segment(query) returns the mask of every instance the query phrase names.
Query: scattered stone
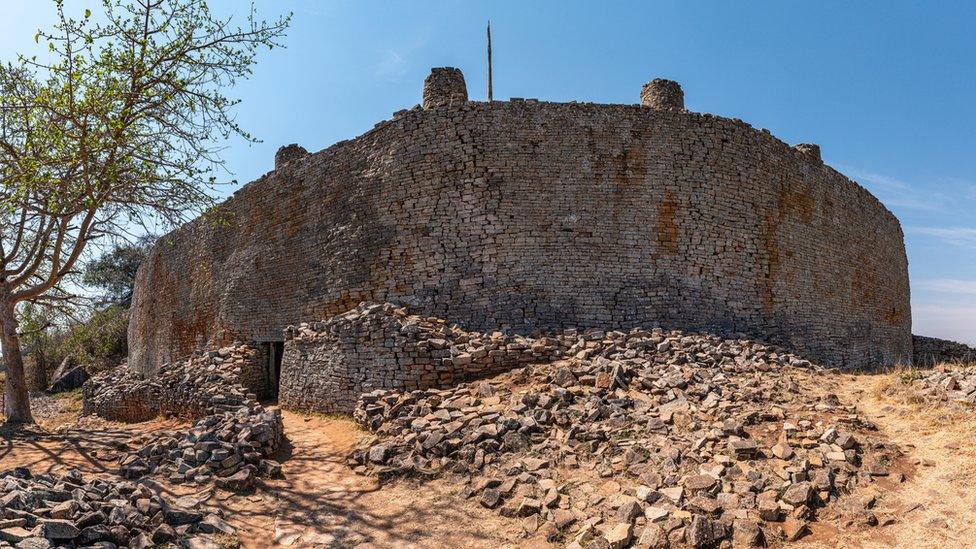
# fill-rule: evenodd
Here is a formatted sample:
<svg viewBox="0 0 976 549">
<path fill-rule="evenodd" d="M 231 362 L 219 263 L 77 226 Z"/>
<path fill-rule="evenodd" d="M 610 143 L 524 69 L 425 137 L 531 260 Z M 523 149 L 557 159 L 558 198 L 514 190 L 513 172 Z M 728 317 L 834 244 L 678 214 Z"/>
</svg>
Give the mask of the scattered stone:
<svg viewBox="0 0 976 549">
<path fill-rule="evenodd" d="M 256 347 L 240 344 L 164 366 L 155 376 L 147 379 L 122 367 L 95 377 L 84 386 L 84 412 L 122 421 L 142 421 L 164 413 L 184 417 L 199 418 L 189 430 L 156 432 L 144 437 L 138 449 L 121 456 L 119 473 L 126 479 L 137 479 L 150 474 L 167 475 L 169 482 L 200 485 L 218 479 L 222 487 L 236 491 L 247 491 L 253 487 L 255 473 L 260 472 L 272 478 L 282 475 L 280 465 L 269 458 L 279 448 L 284 427 L 279 410 L 266 410 L 240 383 L 240 373 L 244 362 L 255 359 Z M 383 453 L 381 448 L 374 451 L 375 456 Z"/>
<path fill-rule="evenodd" d="M 789 520 L 778 527 L 802 536 L 805 521 L 816 519 L 816 509 L 853 490 L 866 473 L 880 471 L 859 465 L 893 458 L 886 446 L 857 443 L 872 427 L 835 396 L 802 391 L 792 377 L 801 360 L 781 350 L 747 340 L 639 329 L 628 332 L 568 331 L 543 340 L 509 340 L 500 335 L 464 333 L 438 325 L 443 336 L 431 344 L 447 356 L 479 355 L 472 346 L 502 340 L 518 354 L 542 344 L 539 356 L 551 361 L 552 352 L 568 358 L 516 368 L 485 381 L 412 391 L 379 390 L 362 395 L 353 415 L 375 435 L 352 453 L 349 460 L 360 471 L 381 473 L 381 479 L 396 475 L 450 473 L 465 480 L 461 497 L 477 497 L 480 504 L 508 516 L 527 517 L 526 532 L 535 532 L 542 524 L 549 532 L 563 531 L 568 524 L 583 524 L 572 539 L 580 546 L 593 547 L 633 543 L 634 525 L 659 544 L 715 546 L 731 539 L 752 544 L 764 542 L 764 524 Z M 600 480 L 588 485 L 562 484 L 563 468 L 590 472 Z M 761 452 L 757 432 L 779 441 Z M 805 376 L 819 367 L 802 361 Z"/>
<path fill-rule="evenodd" d="M 0 540 L 20 548 L 81 547 L 113 547 L 148 548 L 174 542 L 191 529 L 219 532 L 225 535 L 233 535 L 233 529 L 217 515 L 209 514 L 205 517 L 197 510 L 181 508 L 145 487 L 125 480 L 85 479 L 79 471 L 72 469 L 60 475 L 46 474 L 33 475 L 24 468 L 0 472 L 0 502 L 5 502 L 0 511 Z"/>
<path fill-rule="evenodd" d="M 610 549 L 621 549 L 629 545 L 633 536 L 633 524 L 630 522 L 622 522 L 617 524 L 606 533 L 605 539 L 608 544 Z"/>
</svg>

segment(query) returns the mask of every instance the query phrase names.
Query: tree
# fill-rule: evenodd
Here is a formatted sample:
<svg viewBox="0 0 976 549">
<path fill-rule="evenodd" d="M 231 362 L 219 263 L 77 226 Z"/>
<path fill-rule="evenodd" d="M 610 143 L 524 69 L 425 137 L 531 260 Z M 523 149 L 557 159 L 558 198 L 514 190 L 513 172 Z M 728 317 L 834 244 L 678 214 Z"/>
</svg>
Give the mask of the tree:
<svg viewBox="0 0 976 549">
<path fill-rule="evenodd" d="M 26 302 L 55 305 L 71 298 L 70 283 L 89 244 L 101 240 L 130 238 L 134 227 L 172 226 L 213 205 L 217 171 L 223 167 L 220 143 L 235 136 L 254 141 L 233 119 L 233 108 L 239 101 L 225 95 L 238 79 L 249 76 L 259 48 L 277 48 L 289 24 L 290 14 L 271 21 L 258 20 L 252 7 L 243 28 L 212 14 L 204 0 L 104 0 L 99 18 L 87 10 L 77 18 L 66 15 L 62 0 L 53 1 L 59 19 L 52 29 L 39 31 L 35 40 L 48 46 L 44 59 L 22 57 L 0 69 L 0 342 L 7 367 L 5 410 L 8 422 L 32 422 L 18 334 L 17 304 Z"/>
<path fill-rule="evenodd" d="M 21 339 L 23 351 L 27 358 L 25 373 L 28 387 L 33 390 L 41 390 L 47 388 L 49 381 L 48 373 L 52 368 L 52 362 L 61 361 L 58 352 L 58 340 L 60 335 L 58 331 L 59 316 L 57 311 L 31 303 L 25 303 L 19 309 L 19 335 Z"/>
<path fill-rule="evenodd" d="M 131 303 L 136 273 L 139 266 L 145 258 L 154 239 L 150 237 L 143 237 L 133 243 L 122 243 L 100 257 L 86 264 L 84 273 L 83 282 L 86 286 L 97 288 L 103 291 L 98 303 L 101 307 L 115 305 L 128 309 Z"/>
</svg>

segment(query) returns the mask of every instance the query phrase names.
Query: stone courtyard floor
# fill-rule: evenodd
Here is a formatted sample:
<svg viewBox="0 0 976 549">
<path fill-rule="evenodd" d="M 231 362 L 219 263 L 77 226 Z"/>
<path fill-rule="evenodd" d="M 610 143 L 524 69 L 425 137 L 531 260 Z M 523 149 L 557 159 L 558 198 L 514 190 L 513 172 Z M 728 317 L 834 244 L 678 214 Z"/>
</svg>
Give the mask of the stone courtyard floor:
<svg viewBox="0 0 976 549">
<path fill-rule="evenodd" d="M 237 495 L 219 490 L 172 486 L 157 479 L 146 481 L 153 489 L 173 496 L 194 495 L 207 504 L 224 510 L 226 519 L 237 529 L 244 547 L 546 547 L 546 541 L 521 538 L 519 519 L 508 519 L 480 507 L 475 501 L 456 499 L 450 481 L 400 480 L 380 487 L 374 478 L 356 475 L 347 465 L 346 457 L 363 434 L 350 419 L 284 412 L 286 442 L 278 457 L 283 462 L 284 479 L 264 481 L 253 495 Z M 823 388 L 852 403 L 907 455 L 900 466 L 907 480 L 902 484 L 879 483 L 874 494 L 878 516 L 891 517 L 886 525 L 850 534 L 830 523 L 813 523 L 813 533 L 794 546 L 801 547 L 955 547 L 968 546 L 976 536 L 976 417 L 972 411 L 915 402 L 891 388 L 896 374 L 853 375 L 831 374 L 823 377 Z M 181 427 L 175 420 L 158 420 L 130 426 L 77 416 L 80 404 L 77 392 L 57 397 L 42 397 L 34 400 L 39 426 L 21 431 L 0 430 L 0 470 L 22 465 L 36 472 L 58 472 L 73 466 L 88 474 L 113 475 L 119 451 L 131 439 L 144 433 Z"/>
</svg>

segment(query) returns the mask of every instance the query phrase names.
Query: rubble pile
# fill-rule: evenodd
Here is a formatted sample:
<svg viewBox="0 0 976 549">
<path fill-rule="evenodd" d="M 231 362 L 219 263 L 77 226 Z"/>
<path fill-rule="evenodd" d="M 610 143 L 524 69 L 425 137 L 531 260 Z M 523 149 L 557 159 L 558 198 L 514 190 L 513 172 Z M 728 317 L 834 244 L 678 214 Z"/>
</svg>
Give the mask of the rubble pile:
<svg viewBox="0 0 976 549">
<path fill-rule="evenodd" d="M 41 548 L 52 547 L 179 547 L 178 543 L 189 535 L 198 533 L 235 535 L 234 528 L 224 521 L 219 510 L 206 510 L 192 497 L 183 497 L 171 503 L 142 485 L 122 480 L 86 479 L 76 470 L 70 470 L 62 475 L 32 475 L 28 469 L 18 468 L 0 474 L 0 512 L 3 518 L 0 528 L 0 546 Z"/>
<path fill-rule="evenodd" d="M 166 474 L 171 482 L 200 484 L 214 481 L 218 486 L 237 491 L 246 491 L 252 488 L 258 474 L 269 476 L 280 476 L 280 464 L 270 459 L 280 445 L 284 433 L 280 410 L 266 410 L 240 383 L 241 361 L 250 360 L 253 347 L 241 345 L 209 352 L 164 367 L 151 378 L 145 379 L 124 367 L 95 378 L 84 387 L 84 412 L 122 421 L 144 421 L 164 414 L 198 420 L 189 431 L 159 431 L 133 442 L 139 445 L 139 449 L 121 456 L 120 473 L 126 478 L 133 479 L 155 473 Z"/>
<path fill-rule="evenodd" d="M 964 367 L 950 367 L 944 365 L 925 375 L 915 370 L 911 375 L 903 376 L 903 380 L 908 383 L 917 398 L 924 401 L 934 401 L 951 402 L 968 405 L 976 404 L 976 366 Z"/>
<path fill-rule="evenodd" d="M 138 478 L 151 473 L 166 473 L 170 482 L 203 484 L 214 480 L 218 486 L 238 492 L 251 490 L 258 474 L 277 478 L 281 473 L 281 464 L 269 458 L 280 445 L 283 430 L 280 410 L 265 411 L 261 406 L 240 408 L 233 412 L 228 411 L 202 418 L 188 431 L 165 431 L 153 434 L 140 449 L 124 456 L 120 461 L 120 473 L 127 478 Z"/>
<path fill-rule="evenodd" d="M 872 427 L 833 395 L 799 387 L 796 377 L 813 375 L 819 368 L 780 350 L 743 339 L 730 340 L 671 332 L 634 330 L 623 332 L 577 334 L 568 359 L 543 366 L 528 366 L 485 381 L 444 389 L 407 392 L 377 391 L 362 395 L 354 416 L 377 435 L 349 456 L 358 472 L 387 475 L 453 473 L 464 479 L 460 494 L 508 516 L 524 518 L 525 530 L 577 546 L 606 547 L 689 545 L 706 548 L 730 539 L 743 545 L 803 537 L 819 508 L 842 497 L 858 484 L 886 474 L 891 451 L 881 443 L 867 442 Z M 877 523 L 869 509 L 856 509 L 862 523 Z"/>
<path fill-rule="evenodd" d="M 125 367 L 116 368 L 93 378 L 83 386 L 83 414 L 94 414 L 107 419 L 126 422 L 142 422 L 161 416 L 174 416 L 193 419 L 257 404 L 255 395 L 249 394 L 240 381 L 242 367 L 258 351 L 250 345 L 239 344 L 204 353 L 164 366 L 150 377 L 145 377 Z"/>
</svg>

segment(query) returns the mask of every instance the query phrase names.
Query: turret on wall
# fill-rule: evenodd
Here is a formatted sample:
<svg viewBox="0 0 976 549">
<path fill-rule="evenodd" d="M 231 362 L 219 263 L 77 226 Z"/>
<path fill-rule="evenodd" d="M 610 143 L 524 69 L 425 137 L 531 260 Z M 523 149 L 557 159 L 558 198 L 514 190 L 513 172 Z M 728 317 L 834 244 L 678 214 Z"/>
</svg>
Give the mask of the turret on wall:
<svg viewBox="0 0 976 549">
<path fill-rule="evenodd" d="M 464 77 L 460 69 L 449 67 L 433 68 L 430 74 L 425 80 L 423 90 L 423 109 L 430 109 L 442 106 L 457 106 L 469 100 Z"/>
<path fill-rule="evenodd" d="M 684 95 L 681 87 L 676 81 L 658 78 L 644 84 L 640 95 L 641 105 L 660 110 L 675 111 L 684 111 Z"/>
</svg>

